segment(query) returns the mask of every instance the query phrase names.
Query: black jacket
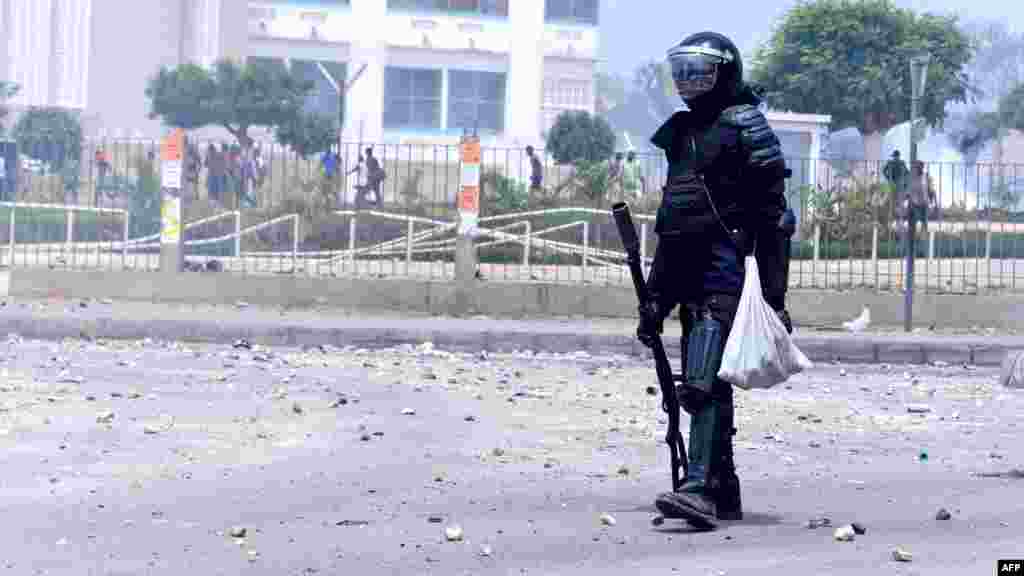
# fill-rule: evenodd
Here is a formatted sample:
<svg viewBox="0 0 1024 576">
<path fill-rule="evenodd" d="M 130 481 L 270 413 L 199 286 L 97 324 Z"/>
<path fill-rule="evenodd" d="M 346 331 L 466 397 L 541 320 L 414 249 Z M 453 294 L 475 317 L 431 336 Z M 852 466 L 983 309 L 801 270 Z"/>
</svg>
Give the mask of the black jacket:
<svg viewBox="0 0 1024 576">
<path fill-rule="evenodd" d="M 664 151 L 669 165 L 668 176 L 655 228 L 660 237 L 649 285 L 661 305 L 670 307 L 676 303 L 664 300 L 673 292 L 667 284 L 681 281 L 676 274 L 666 274 L 658 271 L 680 268 L 670 262 L 684 262 L 688 252 L 702 245 L 688 240 L 701 236 L 724 234 L 723 228 L 742 231 L 739 239 L 741 256 L 749 251 L 756 239 L 760 254 L 762 243 L 776 243 L 780 219 L 786 210 L 785 189 L 786 167 L 779 140 L 758 108 L 761 100 L 749 87 L 743 86 L 731 97 L 717 99 L 715 105 L 703 105 L 699 111 L 678 111 L 656 131 L 650 142 Z M 709 206 L 705 194 L 695 192 L 699 184 L 706 185 L 714 207 Z M 777 271 L 765 270 L 761 274 L 770 276 Z M 665 242 L 674 237 L 683 242 Z M 684 254 L 673 254 L 680 249 Z"/>
</svg>

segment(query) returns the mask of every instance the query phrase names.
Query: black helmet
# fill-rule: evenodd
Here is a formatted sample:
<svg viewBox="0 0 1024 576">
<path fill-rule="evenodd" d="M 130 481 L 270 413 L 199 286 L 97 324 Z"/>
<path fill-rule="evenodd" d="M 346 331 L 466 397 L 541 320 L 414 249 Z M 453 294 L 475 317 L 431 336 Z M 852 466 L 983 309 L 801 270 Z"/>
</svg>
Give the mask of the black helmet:
<svg viewBox="0 0 1024 576">
<path fill-rule="evenodd" d="M 739 51 L 730 39 L 720 34 L 712 32 L 701 32 L 688 37 L 668 51 L 668 61 L 670 65 L 674 82 L 681 98 L 691 106 L 708 95 L 733 95 L 737 93 L 742 83 L 743 66 Z"/>
</svg>

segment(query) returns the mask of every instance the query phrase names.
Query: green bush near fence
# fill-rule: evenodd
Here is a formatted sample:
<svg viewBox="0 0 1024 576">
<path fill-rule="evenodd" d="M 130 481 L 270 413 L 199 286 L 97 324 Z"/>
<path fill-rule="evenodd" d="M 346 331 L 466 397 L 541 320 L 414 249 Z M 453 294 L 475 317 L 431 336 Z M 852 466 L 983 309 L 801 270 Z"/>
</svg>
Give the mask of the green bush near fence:
<svg viewBox="0 0 1024 576">
<path fill-rule="evenodd" d="M 972 231 L 959 234 L 936 233 L 935 238 L 935 258 L 983 258 L 986 253 L 986 236 L 984 232 Z M 823 260 L 868 259 L 872 257 L 870 242 L 856 243 L 840 240 L 822 241 L 819 251 L 819 258 Z M 1024 234 L 1012 233 L 992 233 L 990 257 L 997 259 L 1024 258 Z M 905 246 L 902 241 L 892 240 L 879 240 L 878 257 L 882 259 L 899 258 L 905 256 Z M 796 260 L 813 260 L 814 246 L 812 241 L 804 240 L 793 243 L 792 257 Z M 929 242 L 927 236 L 917 237 L 915 254 L 919 257 L 928 256 Z"/>
</svg>

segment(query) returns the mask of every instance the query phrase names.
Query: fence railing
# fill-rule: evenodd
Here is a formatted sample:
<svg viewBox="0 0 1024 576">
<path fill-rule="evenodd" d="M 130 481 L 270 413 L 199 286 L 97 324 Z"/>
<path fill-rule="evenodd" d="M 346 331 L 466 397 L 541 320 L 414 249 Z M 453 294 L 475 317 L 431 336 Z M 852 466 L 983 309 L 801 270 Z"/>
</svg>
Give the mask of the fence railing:
<svg viewBox="0 0 1024 576">
<path fill-rule="evenodd" d="M 382 182 L 367 181 L 364 145 L 344 145 L 334 157 L 303 159 L 271 144 L 261 145 L 261 162 L 243 166 L 205 155 L 210 147 L 202 142 L 186 199 L 185 251 L 192 268 L 259 274 L 402 276 L 443 279 L 453 277 L 459 167 L 457 147 L 375 145 L 371 149 L 387 176 Z M 564 166 L 538 155 L 536 162 L 520 149 L 484 149 L 479 248 L 480 277 L 493 281 L 532 281 L 627 285 L 630 280 L 609 208 L 619 198 L 632 202 L 640 230 L 643 255 L 648 259 L 657 243 L 652 224 L 666 170 L 662 156 L 647 154 L 591 166 Z M 6 213 L 4 265 L 21 266 L 157 269 L 159 258 L 159 187 L 153 142 L 102 143 L 107 164 L 100 179 L 91 156 L 100 145 L 88 143 L 72 195 L 65 172 L 21 171 L 15 197 L 0 204 L 0 218 Z M 905 198 L 899 179 L 881 162 L 789 159 L 794 175 L 787 183 L 787 200 L 798 216 L 799 230 L 794 239 L 790 284 L 799 288 L 901 291 L 905 272 Z M 1024 215 L 1019 204 L 1024 187 L 1024 165 L 925 163 L 923 173 L 929 183 L 920 212 L 928 221 L 918 229 L 916 284 L 922 291 L 955 293 L 1021 291 L 1024 286 Z"/>
</svg>

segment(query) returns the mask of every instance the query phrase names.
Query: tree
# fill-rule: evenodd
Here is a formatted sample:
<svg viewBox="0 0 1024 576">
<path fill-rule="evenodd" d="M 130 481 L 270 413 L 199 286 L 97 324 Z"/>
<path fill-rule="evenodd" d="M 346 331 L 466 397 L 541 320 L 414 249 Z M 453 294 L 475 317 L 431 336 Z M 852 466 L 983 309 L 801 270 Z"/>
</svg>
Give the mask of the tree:
<svg viewBox="0 0 1024 576">
<path fill-rule="evenodd" d="M 194 129 L 206 126 L 221 126 L 233 136 L 243 148 L 251 147 L 252 140 L 248 133 L 254 126 L 274 129 L 287 145 L 305 156 L 326 149 L 323 132 L 331 132 L 333 141 L 337 134 L 337 119 L 313 116 L 304 112 L 304 104 L 313 87 L 312 83 L 300 79 L 286 68 L 282 61 L 260 60 L 240 65 L 228 58 L 216 62 L 211 70 L 194 64 L 184 64 L 174 68 L 161 68 L 155 77 L 149 80 L 145 94 L 151 101 L 150 118 L 160 118 L 165 125 L 187 129 Z"/>
<path fill-rule="evenodd" d="M 878 160 L 881 152 L 881 133 L 908 119 L 911 84 L 908 61 L 913 54 L 926 50 L 933 56 L 928 71 L 928 85 L 921 102 L 920 115 L 929 125 L 940 126 L 945 118 L 947 102 L 967 102 L 970 88 L 964 69 L 974 53 L 970 38 L 959 29 L 957 17 L 915 13 L 910 10 L 898 8 L 889 0 L 804 0 L 787 12 L 775 27 L 770 40 L 760 47 L 753 60 L 752 80 L 765 88 L 768 101 L 773 108 L 803 112 L 830 114 L 837 129 L 855 126 L 865 135 L 865 141 L 874 140 L 878 150 L 868 150 L 866 157 Z"/>
<path fill-rule="evenodd" d="M 1001 98 L 998 106 L 997 113 L 1001 121 L 1003 126 L 1020 131 L 1024 131 L 1024 83 L 1021 83 L 1008 93 Z"/>
<path fill-rule="evenodd" d="M 546 148 L 558 164 L 596 163 L 610 158 L 615 149 L 615 135 L 607 121 L 600 117 L 592 115 L 585 111 L 568 111 L 559 114 L 548 133 L 546 141 Z"/>
<path fill-rule="evenodd" d="M 83 137 L 79 112 L 57 107 L 31 107 L 20 116 L 12 131 L 12 135 L 17 142 L 19 148 L 25 155 L 48 164 L 53 171 L 64 171 L 66 167 L 70 172 L 77 168 L 80 162 L 83 145 Z"/>
<path fill-rule="evenodd" d="M 3 136 L 5 129 L 5 120 L 9 113 L 7 106 L 7 101 L 15 96 L 19 90 L 19 86 L 15 83 L 4 81 L 0 81 L 0 136 Z"/>
</svg>

